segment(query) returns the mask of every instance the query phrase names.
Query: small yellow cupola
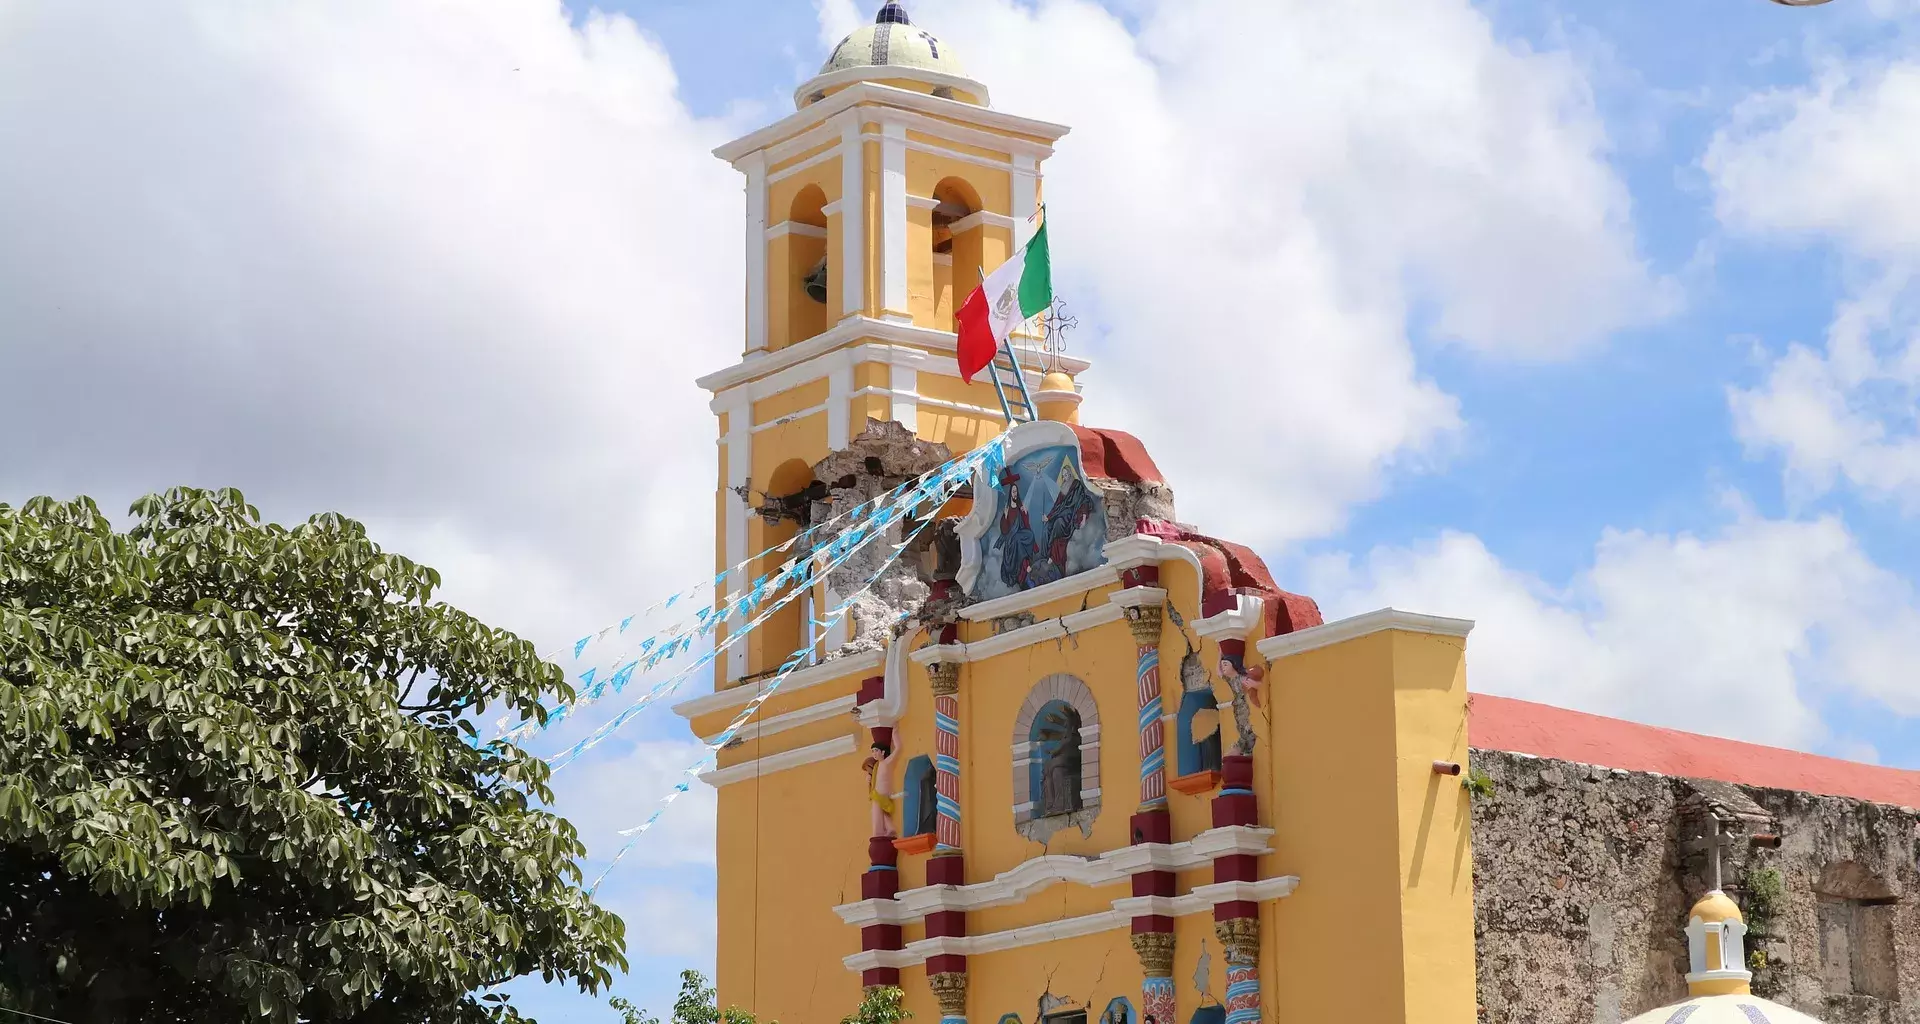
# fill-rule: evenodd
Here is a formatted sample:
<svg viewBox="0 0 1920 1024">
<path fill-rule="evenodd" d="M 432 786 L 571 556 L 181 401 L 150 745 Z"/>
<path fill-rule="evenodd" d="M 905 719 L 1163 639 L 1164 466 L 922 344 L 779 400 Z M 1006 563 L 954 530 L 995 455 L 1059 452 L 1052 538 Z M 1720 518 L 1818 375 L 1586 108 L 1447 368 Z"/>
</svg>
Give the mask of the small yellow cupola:
<svg viewBox="0 0 1920 1024">
<path fill-rule="evenodd" d="M 1751 994 L 1752 973 L 1747 969 L 1745 948 L 1746 922 L 1738 904 L 1722 890 L 1720 853 L 1729 841 L 1716 820 L 1710 835 L 1697 844 L 1708 851 L 1712 888 L 1690 909 L 1685 930 L 1689 945 L 1688 1000 L 1634 1017 L 1626 1024 L 1821 1024 L 1814 1017 Z"/>
<path fill-rule="evenodd" d="M 1745 968 L 1744 942 L 1747 926 L 1737 904 L 1722 891 L 1715 888 L 1698 901 L 1690 912 L 1686 933 L 1689 941 L 1690 970 L 1686 977 L 1690 993 L 1696 996 L 1750 994 L 1751 972 Z"/>
</svg>

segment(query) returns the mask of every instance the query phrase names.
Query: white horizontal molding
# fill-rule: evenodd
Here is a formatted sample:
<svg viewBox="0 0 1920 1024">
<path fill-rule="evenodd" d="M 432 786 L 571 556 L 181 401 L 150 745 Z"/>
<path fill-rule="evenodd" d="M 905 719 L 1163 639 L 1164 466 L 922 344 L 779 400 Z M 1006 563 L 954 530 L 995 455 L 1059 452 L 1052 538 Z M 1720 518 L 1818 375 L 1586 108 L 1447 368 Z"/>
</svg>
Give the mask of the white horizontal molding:
<svg viewBox="0 0 1920 1024">
<path fill-rule="evenodd" d="M 976 622 L 993 620 L 1029 610 L 1040 605 L 1120 582 L 1118 572 L 1109 566 L 1103 565 L 1023 591 L 969 605 L 961 613 L 964 618 Z"/>
<path fill-rule="evenodd" d="M 1086 610 L 1044 620 L 973 642 L 924 647 L 909 656 L 921 665 L 936 662 L 970 662 L 981 661 L 1015 650 L 1050 640 L 1065 638 L 1124 618 L 1124 610 L 1118 605 L 1105 603 Z"/>
<path fill-rule="evenodd" d="M 797 670 L 788 676 L 780 688 L 781 693 L 791 693 L 858 674 L 872 675 L 883 666 L 885 654 L 881 651 L 872 651 L 826 661 L 818 665 Z M 752 684 L 746 684 L 691 699 L 672 706 L 672 711 L 686 719 L 745 705 L 761 693 L 772 680 L 768 679 Z"/>
<path fill-rule="evenodd" d="M 1398 631 L 1465 638 L 1475 625 L 1472 620 L 1443 617 L 1388 608 L 1383 609 L 1261 640 L 1255 646 L 1270 661 L 1386 631 Z"/>
<path fill-rule="evenodd" d="M 963 886 L 938 885 L 903 891 L 894 899 L 868 899 L 834 908 L 845 923 L 862 927 L 874 924 L 907 924 L 941 911 L 966 911 L 1018 904 L 1054 884 L 1066 882 L 1095 887 L 1121 883 L 1134 873 L 1150 870 L 1181 871 L 1204 867 L 1227 852 L 1261 856 L 1269 854 L 1273 830 L 1246 826 L 1228 826 L 1201 833 L 1192 840 L 1174 844 L 1141 844 L 1112 851 L 1092 859 L 1054 854 L 1028 860 L 986 881 Z"/>
<path fill-rule="evenodd" d="M 906 198 L 909 208 L 926 209 L 936 209 L 940 204 L 940 200 L 933 197 L 925 197 L 909 194 Z M 868 136 L 869 139 L 879 139 L 881 136 Z"/>
<path fill-rule="evenodd" d="M 826 239 L 829 233 L 826 228 L 795 221 L 784 221 L 768 227 L 766 235 L 769 240 L 774 240 L 791 234 L 820 239 Z"/>
<path fill-rule="evenodd" d="M 984 407 L 951 402 L 924 396 L 913 391 L 879 386 L 867 386 L 851 393 L 850 398 L 871 395 L 886 397 L 892 400 L 902 400 L 930 407 L 979 414 L 1001 415 L 1001 410 Z"/>
<path fill-rule="evenodd" d="M 1187 563 L 1194 569 L 1196 581 L 1203 580 L 1204 569 L 1198 555 L 1190 549 L 1180 544 L 1168 542 L 1150 535 L 1136 534 L 1110 541 L 1105 550 L 1108 565 L 1119 572 L 1151 565 L 1157 566 L 1169 561 L 1179 560 Z"/>
<path fill-rule="evenodd" d="M 883 124 L 903 124 L 910 130 L 950 143 L 956 143 L 986 150 L 991 153 L 1007 153 L 1011 157 L 1026 157 L 1035 166 L 1023 167 L 1024 161 L 1016 159 L 1010 163 L 1016 173 L 1037 174 L 1037 164 L 1053 154 L 1052 146 L 1002 134 L 971 128 L 947 119 L 931 117 L 911 110 L 892 108 L 879 111 L 877 120 Z"/>
<path fill-rule="evenodd" d="M 1126 607 L 1159 607 L 1165 604 L 1168 593 L 1162 588 L 1141 586 L 1124 588 L 1109 596 L 1109 602 Z"/>
<path fill-rule="evenodd" d="M 697 385 L 717 396 L 739 385 L 758 381 L 790 368 L 802 368 L 804 374 L 765 392 L 774 393 L 825 375 L 832 367 L 812 363 L 820 357 L 864 339 L 918 348 L 947 357 L 943 362 L 924 362 L 919 368 L 957 377 L 957 364 L 953 360 L 958 338 L 954 333 L 900 322 L 856 315 L 846 317 L 823 333 L 784 348 L 748 357 L 734 365 L 698 378 Z M 1049 356 L 1036 348 L 1015 346 L 1022 365 L 1036 377 L 1045 371 Z M 1091 367 L 1091 362 L 1078 357 L 1059 356 L 1063 371 L 1076 375 Z M 722 406 L 713 404 L 716 413 Z"/>
<path fill-rule="evenodd" d="M 851 734 L 814 744 L 703 773 L 698 778 L 716 788 L 792 768 L 854 753 L 857 744 Z"/>
<path fill-rule="evenodd" d="M 1014 218 L 989 211 L 979 211 L 956 220 L 949 227 L 953 233 L 958 234 L 984 225 L 1013 231 L 1018 223 Z"/>
<path fill-rule="evenodd" d="M 753 721 L 742 727 L 737 736 L 747 740 L 763 739 L 792 729 L 841 716 L 849 716 L 857 699 L 855 695 L 847 695 L 784 714 Z M 719 733 L 702 739 L 710 745 L 718 741 Z"/>
<path fill-rule="evenodd" d="M 979 955 L 1088 935 L 1129 926 L 1134 917 L 1150 914 L 1177 917 L 1209 912 L 1218 903 L 1240 900 L 1262 902 L 1290 896 L 1300 880 L 1294 875 L 1249 882 L 1230 882 L 1199 886 L 1186 895 L 1171 897 L 1125 897 L 1114 901 L 1112 910 L 984 934 L 960 937 L 945 936 L 914 941 L 899 950 L 870 950 L 843 958 L 843 964 L 851 971 L 916 966 L 937 955 Z"/>
<path fill-rule="evenodd" d="M 880 109 L 854 112 L 862 118 L 872 115 L 875 120 L 899 113 L 929 115 L 924 122 L 939 125 L 944 118 L 969 123 L 994 132 L 995 145 L 1051 153 L 1051 148 L 1002 138 L 998 133 L 1003 132 L 1054 141 L 1065 136 L 1070 130 L 1063 126 L 891 86 L 861 80 L 778 121 L 714 149 L 713 155 L 734 165 L 754 153 L 782 145 L 813 128 L 863 105 L 879 105 Z"/>
</svg>

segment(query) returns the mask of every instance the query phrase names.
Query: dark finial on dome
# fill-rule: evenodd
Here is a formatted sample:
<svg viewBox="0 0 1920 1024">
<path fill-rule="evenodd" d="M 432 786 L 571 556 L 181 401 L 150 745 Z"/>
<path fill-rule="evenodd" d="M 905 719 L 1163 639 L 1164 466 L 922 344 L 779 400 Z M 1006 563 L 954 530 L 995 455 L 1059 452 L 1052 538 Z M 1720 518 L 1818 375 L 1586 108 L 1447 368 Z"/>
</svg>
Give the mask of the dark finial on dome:
<svg viewBox="0 0 1920 1024">
<path fill-rule="evenodd" d="M 878 13 L 875 20 L 875 24 L 892 24 L 911 25 L 909 16 L 903 5 L 897 0 L 888 0 Z"/>
</svg>

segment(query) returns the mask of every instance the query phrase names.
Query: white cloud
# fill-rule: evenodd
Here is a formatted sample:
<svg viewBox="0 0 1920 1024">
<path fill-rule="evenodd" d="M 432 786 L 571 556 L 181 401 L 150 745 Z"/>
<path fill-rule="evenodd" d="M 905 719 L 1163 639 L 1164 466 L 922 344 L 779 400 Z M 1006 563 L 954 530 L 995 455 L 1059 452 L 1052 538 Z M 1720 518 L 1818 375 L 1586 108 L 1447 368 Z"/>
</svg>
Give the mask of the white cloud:
<svg viewBox="0 0 1920 1024">
<path fill-rule="evenodd" d="M 713 449 L 697 426 L 711 421 L 693 377 L 733 359 L 738 347 L 740 261 L 738 176 L 706 152 L 735 127 L 692 118 L 680 104 L 668 56 L 624 18 L 589 16 L 576 28 L 557 1 L 508 0 L 256 5 L 225 0 L 173 0 L 153 4 L 42 3 L 11 9 L 0 84 L 0 322 L 7 323 L 0 378 L 39 383 L 9 399 L 4 426 L 16 440 L 0 472 L 7 494 L 89 492 L 117 505 L 138 492 L 182 482 L 241 485 L 269 514 L 291 518 L 334 507 L 374 522 L 388 540 L 429 539 L 456 598 L 471 584 L 462 568 L 490 561 L 502 578 L 495 622 L 529 631 L 553 625 L 510 579 L 535 579 L 566 606 L 603 614 L 707 570 Z"/>
<path fill-rule="evenodd" d="M 1671 298 L 1635 254 L 1627 191 L 1607 163 L 1607 142 L 1579 68 L 1567 57 L 1503 43 L 1466 0 L 1238 3 L 1210 0 L 1135 4 L 1139 30 L 1087 0 L 1048 0 L 1032 6 L 1001 0 L 925 0 L 912 6 L 915 21 L 950 39 L 968 70 L 992 88 L 995 107 L 1073 126 L 1048 166 L 1046 189 L 1062 291 L 1088 325 L 1070 340 L 1099 363 L 1087 382 L 1087 421 L 1137 430 L 1171 475 L 1186 519 L 1267 546 L 1336 529 L 1349 506 L 1377 495 L 1389 466 L 1432 460 L 1460 424 L 1455 400 L 1421 377 L 1408 336 L 1412 310 L 1432 308 L 1440 332 L 1495 358 L 1560 358 L 1587 350 L 1617 328 L 1659 317 Z"/>
<path fill-rule="evenodd" d="M 1872 562 L 1839 519 L 1767 520 L 1744 513 L 1711 537 L 1608 530 L 1599 540 L 1592 564 L 1563 588 L 1507 567 L 1475 536 L 1450 532 L 1420 547 L 1376 549 L 1358 564 L 1342 559 L 1324 559 L 1311 567 L 1312 589 L 1332 618 L 1388 605 L 1477 620 L 1469 644 L 1469 682 L 1472 689 L 1690 730 L 1804 749 L 1826 749 L 1833 742 L 1816 708 L 1824 697 L 1866 698 L 1901 716 L 1920 714 L 1920 690 L 1909 667 L 1920 659 L 1920 610 L 1910 583 Z M 1858 741 L 1839 737 L 1839 750 L 1857 750 Z"/>
<path fill-rule="evenodd" d="M 1729 393 L 1736 432 L 1751 451 L 1781 453 L 1789 482 L 1799 495 L 1818 495 L 1842 479 L 1867 495 L 1899 501 L 1909 511 L 1920 511 L 1920 424 L 1914 413 L 1920 397 L 1920 191 L 1920 146 L 1914 145 L 1912 126 L 1920 121 L 1920 61 L 1829 66 L 1814 85 L 1759 94 L 1745 102 L 1715 137 L 1702 162 L 1713 180 L 1717 215 L 1732 230 L 1767 240 L 1828 240 L 1852 267 L 1850 292 L 1839 304 L 1820 349 L 1795 343 L 1772 363 L 1762 384 Z"/>
</svg>

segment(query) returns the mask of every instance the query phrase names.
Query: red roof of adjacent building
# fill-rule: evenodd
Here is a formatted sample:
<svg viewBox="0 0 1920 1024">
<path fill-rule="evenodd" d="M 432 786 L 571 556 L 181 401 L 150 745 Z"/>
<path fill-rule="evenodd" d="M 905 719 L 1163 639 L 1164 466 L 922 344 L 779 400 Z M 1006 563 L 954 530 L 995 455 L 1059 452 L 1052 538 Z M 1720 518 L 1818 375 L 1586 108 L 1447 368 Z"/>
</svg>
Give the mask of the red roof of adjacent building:
<svg viewBox="0 0 1920 1024">
<path fill-rule="evenodd" d="M 1639 724 L 1515 699 L 1476 694 L 1470 699 L 1469 740 L 1471 747 L 1520 753 L 1621 769 L 1860 799 L 1908 807 L 1920 807 L 1920 771 L 1890 768 Z"/>
</svg>

